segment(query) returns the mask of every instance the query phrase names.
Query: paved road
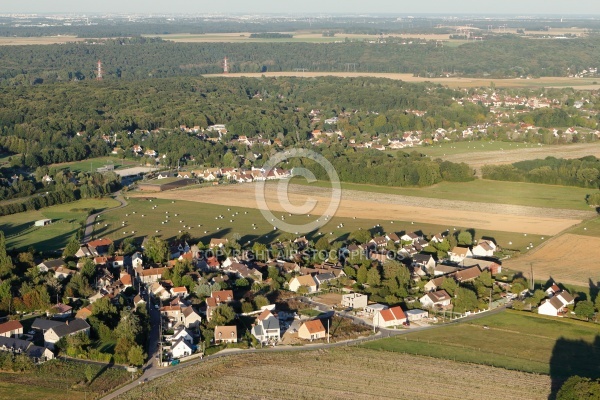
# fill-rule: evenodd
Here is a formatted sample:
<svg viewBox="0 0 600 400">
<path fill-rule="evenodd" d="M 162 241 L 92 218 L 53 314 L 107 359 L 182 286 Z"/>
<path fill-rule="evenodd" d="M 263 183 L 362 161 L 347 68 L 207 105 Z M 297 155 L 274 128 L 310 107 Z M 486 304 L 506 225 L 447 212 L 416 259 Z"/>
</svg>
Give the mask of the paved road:
<svg viewBox="0 0 600 400">
<path fill-rule="evenodd" d="M 90 241 L 92 237 L 94 226 L 95 221 L 98 216 L 106 212 L 125 207 L 127 203 L 120 191 L 115 193 L 114 199 L 117 200 L 120 204 L 119 206 L 101 211 L 97 213 L 92 214 L 88 217 L 86 221 L 86 225 L 84 233 L 83 242 L 86 243 Z"/>
<path fill-rule="evenodd" d="M 142 382 L 149 381 L 159 377 L 199 363 L 207 360 L 244 354 L 262 352 L 288 352 L 307 351 L 355 345 L 368 341 L 401 335 L 425 330 L 434 329 L 443 326 L 474 320 L 504 311 L 505 307 L 499 307 L 491 311 L 478 314 L 474 314 L 467 317 L 444 324 L 414 327 L 409 329 L 396 330 L 392 329 L 380 329 L 376 335 L 365 338 L 358 339 L 334 343 L 311 344 L 303 346 L 281 346 L 250 350 L 233 350 L 219 353 L 199 359 L 164 368 L 158 368 L 158 364 L 154 356 L 157 350 L 158 336 L 158 321 L 155 325 L 154 320 L 160 318 L 159 312 L 151 306 L 152 328 L 150 343 L 150 349 L 155 348 L 151 358 L 144 368 L 144 373 L 140 378 L 108 395 L 102 398 L 102 400 L 108 400 L 113 399 L 131 390 L 137 386 Z M 359 323 L 364 323 L 361 319 Z M 327 306 L 319 305 L 327 308 Z M 155 334 L 154 338 L 151 337 Z"/>
</svg>

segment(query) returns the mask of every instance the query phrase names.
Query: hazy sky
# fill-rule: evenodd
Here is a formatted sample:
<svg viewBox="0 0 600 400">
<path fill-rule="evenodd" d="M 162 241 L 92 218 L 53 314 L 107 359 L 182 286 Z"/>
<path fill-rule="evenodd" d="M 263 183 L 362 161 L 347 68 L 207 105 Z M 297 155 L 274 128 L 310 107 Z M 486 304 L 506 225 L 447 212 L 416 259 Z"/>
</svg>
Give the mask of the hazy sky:
<svg viewBox="0 0 600 400">
<path fill-rule="evenodd" d="M 0 0 L 0 13 L 51 13 L 56 12 L 89 13 L 93 12 L 136 13 L 341 13 L 384 13 L 407 14 L 429 13 L 438 14 L 511 14 L 526 15 L 555 14 L 600 15 L 600 0 L 576 0 L 572 1 L 542 0 L 417 0 L 409 1 L 397 0 L 246 0 L 95 0 Z"/>
</svg>

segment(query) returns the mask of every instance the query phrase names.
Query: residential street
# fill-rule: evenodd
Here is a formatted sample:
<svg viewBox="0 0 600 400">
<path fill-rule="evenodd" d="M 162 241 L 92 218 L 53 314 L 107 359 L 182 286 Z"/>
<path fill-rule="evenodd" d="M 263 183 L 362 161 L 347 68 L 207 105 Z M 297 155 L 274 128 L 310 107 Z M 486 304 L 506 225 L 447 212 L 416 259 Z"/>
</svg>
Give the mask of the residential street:
<svg viewBox="0 0 600 400">
<path fill-rule="evenodd" d="M 150 311 L 152 318 L 152 328 L 150 336 L 150 348 L 153 349 L 150 359 L 144 368 L 144 373 L 140 378 L 108 395 L 101 399 L 106 400 L 113 399 L 143 383 L 167 374 L 207 360 L 244 354 L 251 352 L 281 352 L 285 351 L 289 352 L 308 351 L 330 348 L 357 345 L 364 342 L 426 330 L 433 329 L 451 324 L 461 323 L 474 320 L 501 312 L 505 310 L 504 306 L 495 309 L 491 311 L 478 314 L 473 314 L 467 317 L 444 324 L 437 325 L 423 326 L 400 330 L 388 329 L 380 329 L 378 333 L 374 336 L 336 343 L 309 344 L 302 346 L 280 346 L 249 350 L 233 350 L 225 352 L 221 352 L 201 359 L 197 359 L 174 366 L 159 368 L 157 360 L 154 357 L 157 351 L 159 323 L 159 311 L 150 306 Z M 348 318 L 365 323 L 361 319 L 348 315 Z M 327 306 L 319 305 L 319 307 L 327 308 Z M 326 312 L 332 312 L 329 308 Z"/>
</svg>

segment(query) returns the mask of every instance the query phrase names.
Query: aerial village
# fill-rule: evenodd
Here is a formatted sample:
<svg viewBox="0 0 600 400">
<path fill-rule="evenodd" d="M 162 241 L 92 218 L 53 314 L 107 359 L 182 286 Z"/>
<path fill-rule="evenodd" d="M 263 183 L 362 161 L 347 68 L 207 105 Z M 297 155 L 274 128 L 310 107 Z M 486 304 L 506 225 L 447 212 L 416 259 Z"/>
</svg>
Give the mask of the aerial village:
<svg viewBox="0 0 600 400">
<path fill-rule="evenodd" d="M 114 328 L 119 337 L 114 354 L 118 354 L 120 341 L 134 345 L 146 342 L 126 335 L 151 335 L 152 330 L 157 333 L 156 359 L 164 366 L 232 347 L 246 349 L 268 346 L 295 345 L 346 341 L 437 324 L 510 304 L 515 308 L 557 317 L 569 316 L 574 304 L 574 297 L 554 282 L 548 282 L 546 290 L 532 290 L 524 277 L 504 272 L 499 259 L 503 252 L 492 238 L 473 239 L 468 233 L 441 232 L 428 238 L 419 232 L 380 233 L 374 236 L 367 230 L 351 233 L 348 240 L 333 247 L 324 239 L 315 243 L 303 236 L 279 239 L 267 246 L 257 243 L 243 248 L 232 238 L 213 238 L 206 245 L 189 243 L 186 237 L 166 243 L 152 236 L 138 245 L 115 249 L 113 240 L 99 238 L 80 244 L 69 257 L 40 261 L 36 268 L 40 275 L 54 277 L 57 283 L 80 282 L 83 276 L 90 277 L 89 297 L 80 297 L 85 290 L 68 290 L 63 299 L 56 299 L 48 309 L 16 314 L 29 321 L 25 326 L 17 319 L 0 324 L 0 350 L 29 355 L 36 363 L 51 359 L 57 355 L 100 360 L 110 359 L 105 349 L 93 346 L 111 335 L 105 330 Z M 122 364 L 142 365 L 145 355 L 125 352 L 118 360 Z M 144 320 L 151 321 L 147 333 L 130 326 Z M 165 254 L 164 262 L 156 262 L 156 253 Z"/>
</svg>

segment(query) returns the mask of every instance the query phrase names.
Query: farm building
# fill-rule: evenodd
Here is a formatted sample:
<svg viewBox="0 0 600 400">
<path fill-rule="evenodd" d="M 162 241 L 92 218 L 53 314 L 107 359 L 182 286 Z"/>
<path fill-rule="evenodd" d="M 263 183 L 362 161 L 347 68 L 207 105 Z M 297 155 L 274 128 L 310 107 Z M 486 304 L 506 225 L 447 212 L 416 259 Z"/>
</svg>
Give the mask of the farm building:
<svg viewBox="0 0 600 400">
<path fill-rule="evenodd" d="M 35 221 L 34 226 L 38 227 L 47 226 L 45 225 L 50 225 L 52 222 L 52 220 L 50 219 L 43 219 Z"/>
<path fill-rule="evenodd" d="M 138 184 L 138 187 L 141 191 L 158 192 L 170 190 L 194 184 L 196 183 L 196 179 L 187 179 L 169 178 L 165 178 L 161 182 L 155 181 L 146 182 Z"/>
</svg>

